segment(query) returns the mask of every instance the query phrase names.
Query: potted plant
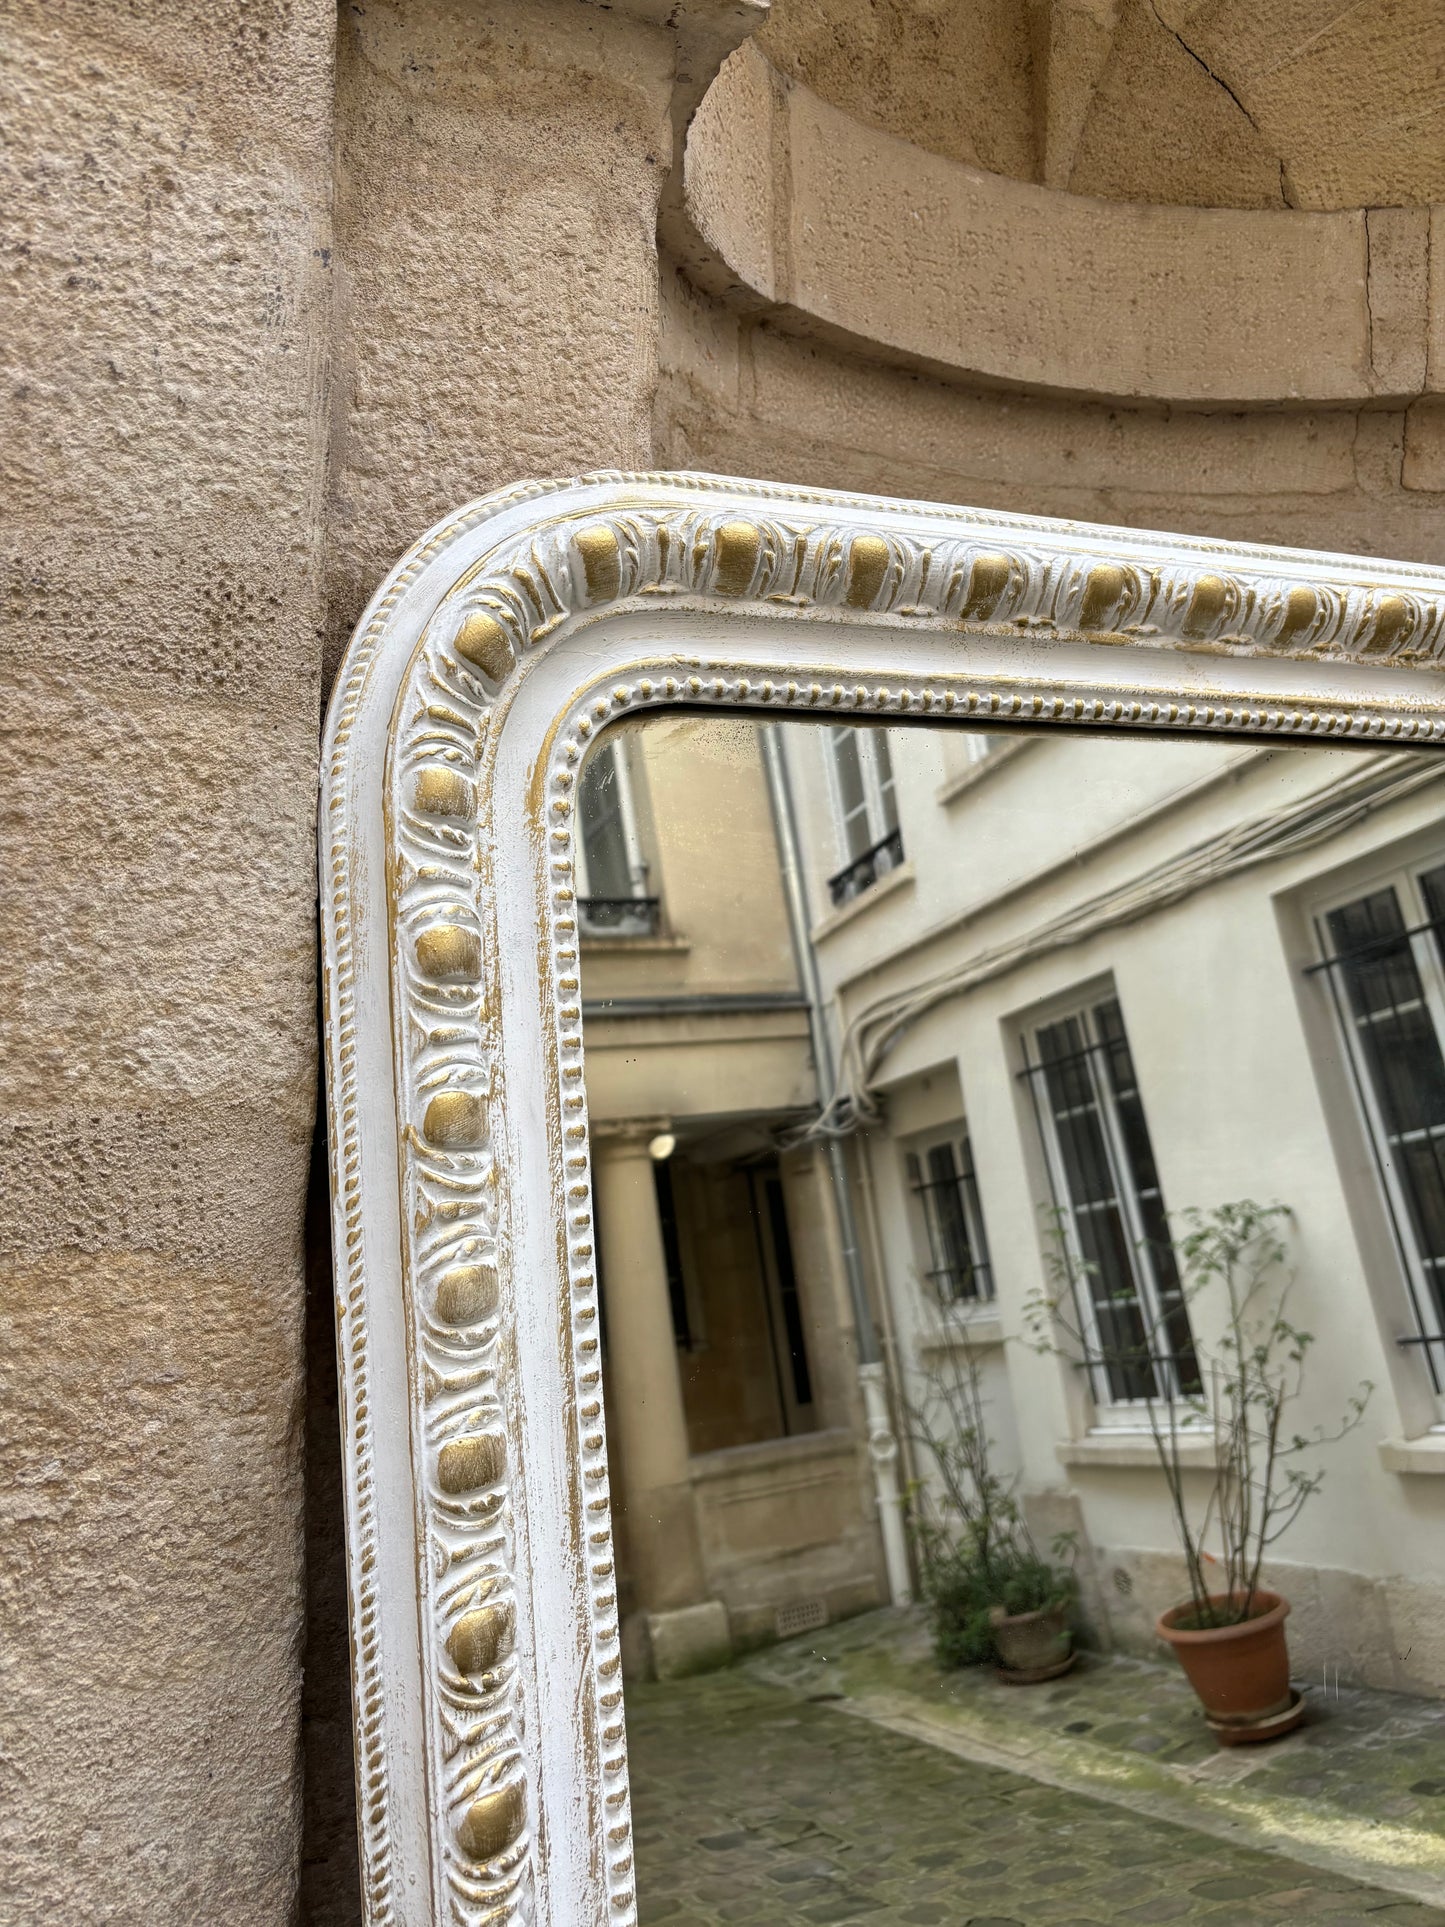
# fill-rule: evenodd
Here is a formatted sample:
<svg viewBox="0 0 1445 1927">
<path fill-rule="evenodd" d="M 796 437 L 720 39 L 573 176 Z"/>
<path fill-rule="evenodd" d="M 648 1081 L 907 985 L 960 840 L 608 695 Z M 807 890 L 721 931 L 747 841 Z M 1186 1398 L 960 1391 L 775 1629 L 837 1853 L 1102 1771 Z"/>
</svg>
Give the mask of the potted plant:
<svg viewBox="0 0 1445 1927">
<path fill-rule="evenodd" d="M 918 1554 L 923 1593 L 940 1666 L 952 1668 L 995 1662 L 1001 1678 L 1020 1684 L 1056 1677 L 1074 1661 L 1072 1625 L 1077 1596 L 1072 1535 L 1059 1535 L 1052 1543 L 1053 1560 L 1040 1556 L 1011 1485 L 993 1468 L 993 1442 L 986 1428 L 979 1358 L 962 1323 L 949 1332 L 937 1362 L 927 1375 L 924 1403 L 908 1408 L 910 1435 L 933 1461 L 934 1481 L 916 1480 L 909 1490 L 908 1521 Z"/>
<path fill-rule="evenodd" d="M 1156 1631 L 1175 1653 L 1222 1745 L 1261 1740 L 1291 1729 L 1303 1712 L 1299 1693 L 1292 1691 L 1284 1623 L 1290 1609 L 1287 1599 L 1261 1583 L 1264 1560 L 1322 1484 L 1323 1473 L 1301 1462 L 1313 1449 L 1343 1436 L 1361 1421 L 1372 1387 L 1365 1381 L 1350 1398 L 1339 1424 L 1302 1433 L 1289 1427 L 1286 1416 L 1300 1393 L 1312 1338 L 1289 1314 L 1294 1281 L 1282 1229 L 1291 1216 L 1288 1207 L 1245 1200 L 1181 1214 L 1185 1230 L 1175 1244 L 1184 1307 L 1209 1304 L 1213 1340 L 1190 1340 L 1188 1383 L 1172 1397 L 1159 1397 L 1156 1365 L 1181 1359 L 1176 1308 L 1169 1327 L 1142 1314 L 1134 1342 L 1107 1350 L 1088 1345 L 1078 1311 L 1093 1268 L 1076 1258 L 1055 1213 L 1052 1266 L 1058 1290 L 1037 1294 L 1028 1309 L 1036 1345 L 1053 1351 L 1058 1328 L 1066 1332 L 1074 1356 L 1117 1367 L 1145 1391 L 1140 1400 L 1165 1482 L 1190 1594 L 1160 1615 Z M 1184 1443 L 1202 1436 L 1214 1447 L 1201 1472 L 1197 1458 L 1185 1463 Z"/>
<path fill-rule="evenodd" d="M 1013 1684 L 1031 1684 L 1056 1677 L 1070 1668 L 1075 1660 L 1072 1625 L 1078 1589 L 1072 1568 L 1044 1559 L 1029 1548 L 1023 1549 L 1012 1571 L 1003 1576 L 999 1598 L 989 1609 L 989 1623 L 1001 1678 Z M 1053 1544 L 1056 1556 L 1073 1547 L 1073 1540 L 1062 1534 Z"/>
</svg>

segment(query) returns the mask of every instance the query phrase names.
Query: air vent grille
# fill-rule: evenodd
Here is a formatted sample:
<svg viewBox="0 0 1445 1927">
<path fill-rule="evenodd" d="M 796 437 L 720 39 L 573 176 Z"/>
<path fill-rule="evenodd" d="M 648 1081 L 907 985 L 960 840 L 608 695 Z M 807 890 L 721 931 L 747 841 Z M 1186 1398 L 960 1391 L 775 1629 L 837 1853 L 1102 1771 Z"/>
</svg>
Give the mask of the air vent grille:
<svg viewBox="0 0 1445 1927">
<path fill-rule="evenodd" d="M 778 1638 L 785 1639 L 826 1626 L 828 1622 L 827 1605 L 820 1596 L 787 1602 L 776 1609 L 776 1632 Z"/>
</svg>

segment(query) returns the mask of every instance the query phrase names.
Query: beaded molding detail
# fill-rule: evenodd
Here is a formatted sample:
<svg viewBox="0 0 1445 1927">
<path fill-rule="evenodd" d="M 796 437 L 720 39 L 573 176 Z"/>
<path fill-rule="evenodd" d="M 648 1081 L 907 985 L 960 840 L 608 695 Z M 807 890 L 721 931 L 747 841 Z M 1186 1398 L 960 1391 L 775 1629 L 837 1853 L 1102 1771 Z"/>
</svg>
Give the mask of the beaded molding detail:
<svg viewBox="0 0 1445 1927">
<path fill-rule="evenodd" d="M 604 1918 L 626 1927 L 636 1919 L 621 1712 L 620 1650 L 601 1405 L 572 849 L 576 775 L 590 737 L 623 713 L 681 704 L 815 715 L 1261 733 L 1398 743 L 1445 741 L 1436 707 L 1316 697 L 1302 668 L 1290 697 L 1200 697 L 1175 686 L 1119 688 L 1106 672 L 1130 647 L 1298 663 L 1437 667 L 1445 653 L 1445 576 L 1429 571 L 801 491 L 699 477 L 603 477 L 508 491 L 439 526 L 388 581 L 361 627 L 337 689 L 323 820 L 328 862 L 328 1063 L 340 1255 L 337 1298 L 351 1455 L 348 1469 L 362 1827 L 369 1922 L 401 1920 L 393 1904 L 386 1751 L 377 1683 L 385 1641 L 373 1588 L 364 1238 L 355 1146 L 352 895 L 340 822 L 351 717 L 400 597 L 429 569 L 444 577 L 418 647 L 397 668 L 386 819 L 403 1264 L 412 1361 L 413 1441 L 434 1919 L 465 1923 L 539 1920 L 537 1734 L 528 1732 L 528 1652 L 519 1632 L 525 1426 L 507 1338 L 515 1300 L 506 1175 L 499 1167 L 505 1059 L 495 999 L 497 923 L 490 787 L 498 735 L 520 680 L 568 638 L 624 616 L 694 618 L 771 617 L 779 653 L 801 659 L 770 674 L 726 660 L 727 642 L 627 643 L 624 669 L 572 690 L 552 736 L 538 838 L 552 1031 L 548 1051 L 557 1209 L 565 1222 L 573 1381 L 561 1391 L 576 1427 L 577 1546 L 590 1618 L 591 1700 L 578 1714 L 595 1764 Z M 979 671 L 984 637 L 1107 645 L 1093 677 Z M 487 519 L 536 501 L 526 529 L 446 580 L 446 552 Z M 927 677 L 888 672 L 888 628 L 932 633 L 941 666 Z M 819 670 L 819 641 L 866 626 L 878 674 Z"/>
<path fill-rule="evenodd" d="M 363 1903 L 369 1927 L 391 1927 L 395 1920 L 383 1700 L 381 1606 L 375 1575 L 377 1552 L 370 1377 L 370 1334 L 366 1303 L 366 1238 L 360 1172 L 353 866 L 346 821 L 348 761 L 359 708 L 377 667 L 392 613 L 402 595 L 450 541 L 512 505 L 566 485 L 526 484 L 471 505 L 430 532 L 389 575 L 362 618 L 338 675 L 328 712 L 318 824 L 325 955 L 322 977 L 330 1175 L 335 1238 L 336 1308 L 343 1423 L 348 1460 L 347 1520 L 352 1640 L 353 1729 Z"/>
</svg>

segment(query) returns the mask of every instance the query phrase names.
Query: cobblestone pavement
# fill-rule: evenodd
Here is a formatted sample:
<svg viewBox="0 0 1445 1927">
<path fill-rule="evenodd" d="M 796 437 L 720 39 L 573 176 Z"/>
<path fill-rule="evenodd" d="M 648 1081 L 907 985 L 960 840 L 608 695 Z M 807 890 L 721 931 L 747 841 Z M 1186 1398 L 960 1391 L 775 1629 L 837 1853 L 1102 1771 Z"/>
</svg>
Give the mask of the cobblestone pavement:
<svg viewBox="0 0 1445 1927">
<path fill-rule="evenodd" d="M 764 1651 L 747 1662 L 750 1673 L 804 1698 L 824 1691 L 842 1695 L 850 1707 L 911 1735 L 1079 1792 L 1128 1801 L 1132 1807 L 1241 1840 L 1252 1839 L 1341 1873 L 1402 1888 L 1415 1897 L 1445 1906 L 1445 1704 L 1390 1693 L 1310 1687 L 1305 1722 L 1294 1735 L 1265 1746 L 1220 1750 L 1204 1726 L 1194 1697 L 1178 1666 L 1085 1654 L 1073 1674 L 1027 1691 L 1002 1684 L 986 1668 L 942 1674 L 933 1666 L 926 1630 L 916 1614 L 874 1613 Z"/>
<path fill-rule="evenodd" d="M 805 1699 L 742 1669 L 693 1680 L 630 1690 L 628 1712 L 642 1927 L 733 1927 L 855 1921 L 874 1927 L 1113 1927 L 1113 1923 L 1319 1923 L 1321 1927 L 1445 1927 L 1445 1911 L 1370 1886 L 960 1757 L 840 1710 L 840 1702 Z"/>
</svg>

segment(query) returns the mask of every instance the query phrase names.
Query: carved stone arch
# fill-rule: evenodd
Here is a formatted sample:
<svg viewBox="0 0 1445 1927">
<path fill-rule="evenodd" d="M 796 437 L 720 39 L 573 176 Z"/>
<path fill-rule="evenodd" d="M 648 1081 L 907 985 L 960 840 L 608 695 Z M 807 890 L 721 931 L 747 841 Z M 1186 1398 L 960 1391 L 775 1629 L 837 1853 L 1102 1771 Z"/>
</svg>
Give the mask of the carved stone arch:
<svg viewBox="0 0 1445 1927">
<path fill-rule="evenodd" d="M 358 628 L 331 701 L 321 804 L 327 1052 L 361 1846 L 369 1927 L 495 1922 L 625 1927 L 636 1919 L 601 1397 L 572 857 L 577 769 L 589 740 L 618 718 L 676 706 L 817 715 L 1431 744 L 1445 742 L 1445 571 L 696 476 L 606 474 L 501 491 L 438 523 L 385 581 Z"/>
</svg>

